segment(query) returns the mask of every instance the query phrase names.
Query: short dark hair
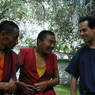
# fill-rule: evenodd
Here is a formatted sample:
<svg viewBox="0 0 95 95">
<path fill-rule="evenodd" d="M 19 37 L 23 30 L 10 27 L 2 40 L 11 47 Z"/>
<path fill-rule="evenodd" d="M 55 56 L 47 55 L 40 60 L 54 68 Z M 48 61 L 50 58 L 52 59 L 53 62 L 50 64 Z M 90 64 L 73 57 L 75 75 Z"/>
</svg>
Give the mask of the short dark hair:
<svg viewBox="0 0 95 95">
<path fill-rule="evenodd" d="M 80 17 L 79 22 L 80 23 L 86 21 L 88 21 L 88 27 L 92 29 L 95 28 L 95 16 L 83 16 L 85 17 Z"/>
<path fill-rule="evenodd" d="M 54 36 L 56 35 L 52 32 L 48 30 L 45 30 L 41 31 L 38 35 L 37 40 L 44 40 L 47 35 L 51 35 Z"/>
<path fill-rule="evenodd" d="M 6 21 L 2 21 L 0 24 L 0 33 L 3 31 L 7 31 L 14 30 L 14 28 L 18 29 L 19 31 L 19 28 L 17 24 L 12 21 L 10 21 L 4 20 Z"/>
</svg>

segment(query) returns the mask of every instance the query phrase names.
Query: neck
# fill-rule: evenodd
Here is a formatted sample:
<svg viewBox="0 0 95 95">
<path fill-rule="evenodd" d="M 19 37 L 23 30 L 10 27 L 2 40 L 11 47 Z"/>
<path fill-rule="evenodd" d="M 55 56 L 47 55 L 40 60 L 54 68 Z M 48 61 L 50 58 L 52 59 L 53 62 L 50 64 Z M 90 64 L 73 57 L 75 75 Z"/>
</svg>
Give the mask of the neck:
<svg viewBox="0 0 95 95">
<path fill-rule="evenodd" d="M 40 57 L 46 58 L 45 57 L 47 56 L 43 53 L 42 52 L 42 51 L 37 47 L 36 46 L 35 51 Z"/>
<path fill-rule="evenodd" d="M 4 51 L 2 50 L 0 50 L 0 54 L 4 54 Z"/>
<path fill-rule="evenodd" d="M 3 52 L 4 50 L 4 48 L 2 44 L 0 44 L 0 52 Z"/>
<path fill-rule="evenodd" d="M 94 42 L 88 43 L 88 46 L 91 48 L 95 48 L 95 41 L 92 41 Z"/>
</svg>

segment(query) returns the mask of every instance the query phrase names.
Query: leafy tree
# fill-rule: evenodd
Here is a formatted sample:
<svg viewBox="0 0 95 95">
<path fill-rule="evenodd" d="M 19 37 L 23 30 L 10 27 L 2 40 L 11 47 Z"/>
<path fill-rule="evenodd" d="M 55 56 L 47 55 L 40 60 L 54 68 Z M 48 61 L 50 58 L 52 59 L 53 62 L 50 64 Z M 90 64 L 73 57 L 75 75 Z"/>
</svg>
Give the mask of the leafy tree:
<svg viewBox="0 0 95 95">
<path fill-rule="evenodd" d="M 73 54 L 76 50 L 83 42 L 79 36 L 78 23 L 78 21 L 79 17 L 85 15 L 89 13 L 88 9 L 89 11 L 89 8 L 91 12 L 91 5 L 90 7 L 91 1 L 89 0 L 0 0 L 0 19 L 1 21 L 5 19 L 15 20 L 21 27 L 23 25 L 22 29 L 21 29 L 23 36 L 20 36 L 23 38 L 22 41 L 25 45 L 29 46 L 34 44 L 35 43 L 35 39 L 29 38 L 29 36 L 32 31 L 33 34 L 36 30 L 31 28 L 31 30 L 29 30 L 30 27 L 34 27 L 32 26 L 34 25 L 38 26 L 36 28 L 40 27 L 44 27 L 46 23 L 48 28 L 49 29 L 55 32 L 57 39 L 57 44 L 55 50 L 55 51 L 60 52 L 70 53 Z M 47 28 L 43 28 L 41 29 L 45 29 Z M 31 26 L 28 25 L 32 24 L 31 25 Z M 19 45 L 22 46 L 22 44 Z"/>
</svg>

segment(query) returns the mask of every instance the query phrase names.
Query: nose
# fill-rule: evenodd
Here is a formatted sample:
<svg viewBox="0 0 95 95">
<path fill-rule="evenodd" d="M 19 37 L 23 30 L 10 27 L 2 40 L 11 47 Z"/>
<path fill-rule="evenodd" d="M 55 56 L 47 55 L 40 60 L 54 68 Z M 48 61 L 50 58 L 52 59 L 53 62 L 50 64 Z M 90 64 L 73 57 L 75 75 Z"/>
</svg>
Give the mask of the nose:
<svg viewBox="0 0 95 95">
<path fill-rule="evenodd" d="M 19 42 L 18 38 L 15 42 L 15 44 L 18 44 Z"/>
<path fill-rule="evenodd" d="M 83 30 L 82 32 L 81 30 L 80 35 L 83 36 L 84 34 Z"/>
<path fill-rule="evenodd" d="M 54 48 L 55 46 L 54 42 L 53 44 L 52 42 L 51 47 Z"/>
</svg>

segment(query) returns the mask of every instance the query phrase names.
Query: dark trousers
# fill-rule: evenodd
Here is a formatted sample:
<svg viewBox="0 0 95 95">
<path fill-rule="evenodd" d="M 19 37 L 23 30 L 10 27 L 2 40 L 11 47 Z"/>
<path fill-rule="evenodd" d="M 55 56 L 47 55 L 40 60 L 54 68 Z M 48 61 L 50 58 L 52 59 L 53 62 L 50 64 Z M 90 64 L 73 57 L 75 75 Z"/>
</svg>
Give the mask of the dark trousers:
<svg viewBox="0 0 95 95">
<path fill-rule="evenodd" d="M 88 94 L 80 93 L 80 95 L 86 95 Z"/>
<path fill-rule="evenodd" d="M 95 93 L 80 93 L 80 95 L 95 95 Z"/>
</svg>

